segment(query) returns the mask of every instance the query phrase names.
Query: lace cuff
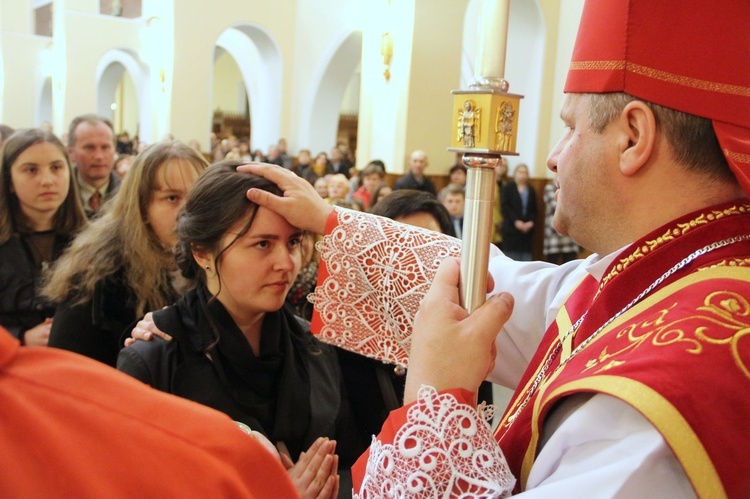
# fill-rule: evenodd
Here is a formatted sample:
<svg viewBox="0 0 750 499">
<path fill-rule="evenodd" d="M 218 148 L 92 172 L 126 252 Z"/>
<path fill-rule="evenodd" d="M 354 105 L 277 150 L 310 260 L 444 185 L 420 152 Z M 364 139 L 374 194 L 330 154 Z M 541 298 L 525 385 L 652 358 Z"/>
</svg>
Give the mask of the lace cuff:
<svg viewBox="0 0 750 499">
<path fill-rule="evenodd" d="M 364 499 L 390 497 L 407 498 L 469 497 L 496 498 L 510 496 L 515 482 L 501 450 L 493 436 L 489 424 L 483 419 L 492 413 L 482 406 L 478 410 L 461 402 L 451 393 L 438 394 L 434 388 L 422 386 L 416 403 L 408 409 L 405 423 L 398 429 L 391 444 L 381 442 L 374 437 L 369 453 L 365 475 L 359 493 L 354 495 L 354 499 Z"/>
<path fill-rule="evenodd" d="M 460 256 L 461 246 L 460 240 L 434 232 L 400 223 L 378 216 L 336 208 L 335 213 L 337 223 L 318 245 L 321 256 L 318 283 L 314 293 L 314 308 L 313 331 L 324 341 L 365 356 L 407 367 L 413 319 L 441 261 L 448 256 Z"/>
</svg>

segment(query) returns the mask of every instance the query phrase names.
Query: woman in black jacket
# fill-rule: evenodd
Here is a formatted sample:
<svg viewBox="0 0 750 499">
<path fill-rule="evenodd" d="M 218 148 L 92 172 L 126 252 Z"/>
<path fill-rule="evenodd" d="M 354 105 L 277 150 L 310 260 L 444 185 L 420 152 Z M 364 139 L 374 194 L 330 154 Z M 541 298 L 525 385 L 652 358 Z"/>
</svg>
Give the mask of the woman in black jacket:
<svg viewBox="0 0 750 499">
<path fill-rule="evenodd" d="M 532 261 L 533 230 L 537 215 L 536 194 L 534 188 L 528 182 L 529 174 L 527 164 L 518 164 L 514 172 L 513 180 L 503 187 L 501 195 L 502 211 L 502 251 L 509 257 L 519 261 Z"/>
<path fill-rule="evenodd" d="M 28 346 L 43 346 L 47 343 L 55 309 L 54 304 L 42 298 L 38 292 L 43 270 L 60 255 L 72 237 L 87 221 L 81 206 L 67 152 L 64 146 L 52 133 L 37 129 L 19 130 L 5 142 L 1 153 L 0 176 L 0 324 Z"/>
<path fill-rule="evenodd" d="M 358 441 L 350 415 L 336 355 L 332 347 L 321 343 L 311 335 L 305 322 L 298 319 L 284 306 L 285 298 L 299 271 L 303 260 L 302 242 L 304 233 L 273 212 L 250 203 L 245 196 L 249 188 L 259 188 L 281 194 L 274 184 L 260 177 L 236 172 L 239 162 L 224 161 L 210 167 L 197 181 L 177 221 L 177 261 L 183 276 L 196 282 L 196 287 L 174 305 L 152 313 L 155 325 L 174 339 L 170 343 L 158 338 L 148 342 L 140 341 L 120 352 L 117 368 L 158 389 L 184 397 L 214 408 L 262 433 L 294 461 L 321 435 L 336 440 L 342 467 L 347 470 L 366 446 Z M 352 490 L 342 483 L 341 491 Z"/>
</svg>

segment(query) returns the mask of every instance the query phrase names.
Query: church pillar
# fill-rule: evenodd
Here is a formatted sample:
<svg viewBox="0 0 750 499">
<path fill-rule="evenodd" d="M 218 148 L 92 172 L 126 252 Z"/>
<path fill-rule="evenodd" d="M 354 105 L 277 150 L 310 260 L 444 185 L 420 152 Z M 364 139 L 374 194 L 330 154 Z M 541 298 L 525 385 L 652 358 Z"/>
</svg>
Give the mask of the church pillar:
<svg viewBox="0 0 750 499">
<path fill-rule="evenodd" d="M 408 172 L 408 157 L 414 149 L 421 149 L 427 152 L 431 167 L 426 171 L 428 175 L 445 174 L 454 161 L 454 154 L 449 152 L 452 103 L 451 90 L 459 88 L 463 21 L 467 0 L 380 0 L 369 5 L 373 10 L 370 24 L 365 31 L 363 42 L 362 71 L 357 159 L 359 169 L 373 159 L 382 159 L 386 164 L 388 173 L 399 174 Z"/>
</svg>

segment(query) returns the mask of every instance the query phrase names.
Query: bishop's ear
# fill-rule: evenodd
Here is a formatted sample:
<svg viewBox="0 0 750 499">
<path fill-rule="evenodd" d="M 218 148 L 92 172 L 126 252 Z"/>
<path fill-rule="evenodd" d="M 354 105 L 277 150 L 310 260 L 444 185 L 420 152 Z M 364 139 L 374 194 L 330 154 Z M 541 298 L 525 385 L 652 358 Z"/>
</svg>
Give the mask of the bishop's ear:
<svg viewBox="0 0 750 499">
<path fill-rule="evenodd" d="M 623 174 L 628 176 L 636 174 L 652 155 L 656 139 L 656 121 L 652 110 L 644 102 L 635 100 L 629 103 L 624 107 L 617 124 L 621 133 L 620 168 Z"/>
</svg>

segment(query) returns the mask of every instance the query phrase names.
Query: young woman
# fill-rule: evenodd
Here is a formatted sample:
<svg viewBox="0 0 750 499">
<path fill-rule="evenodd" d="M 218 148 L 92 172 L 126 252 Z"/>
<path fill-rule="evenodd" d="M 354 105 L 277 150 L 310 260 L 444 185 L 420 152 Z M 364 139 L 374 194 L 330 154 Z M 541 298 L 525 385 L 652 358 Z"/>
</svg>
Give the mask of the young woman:
<svg viewBox="0 0 750 499">
<path fill-rule="evenodd" d="M 80 204 L 75 181 L 65 147 L 52 133 L 37 128 L 19 131 L 6 140 L 0 153 L 0 290 L 0 324 L 28 346 L 43 346 L 47 344 L 55 306 L 38 295 L 42 271 L 61 254 L 73 236 L 86 222 L 86 217 Z"/>
<path fill-rule="evenodd" d="M 169 343 L 157 337 L 150 341 L 139 341 L 121 351 L 117 365 L 119 369 L 156 388 L 210 406 L 262 433 L 294 461 L 320 436 L 335 438 L 343 469 L 348 468 L 366 446 L 359 443 L 350 415 L 336 355 L 332 347 L 322 344 L 310 334 L 306 321 L 296 318 L 285 304 L 285 299 L 302 265 L 304 233 L 273 212 L 249 202 L 245 196 L 249 188 L 258 188 L 281 194 L 276 185 L 257 176 L 235 172 L 239 162 L 225 161 L 212 166 L 197 180 L 177 221 L 177 263 L 183 275 L 197 285 L 174 305 L 152 313 L 156 327 L 173 338 Z"/>
<path fill-rule="evenodd" d="M 384 176 L 384 172 L 378 164 L 370 163 L 364 168 L 360 174 L 361 182 L 361 186 L 352 194 L 352 198 L 362 200 L 364 207 L 364 211 L 370 211 L 372 197 L 376 188 L 383 182 Z"/>
<path fill-rule="evenodd" d="M 299 170 L 299 175 L 306 179 L 313 185 L 314 185 L 317 179 L 333 173 L 327 154 L 324 152 L 320 152 L 315 158 L 314 162 L 306 168 Z"/>
<path fill-rule="evenodd" d="M 177 213 L 186 199 L 188 190 L 208 164 L 203 157 L 187 145 L 172 141 L 154 144 L 137 156 L 122 184 L 118 195 L 105 205 L 103 214 L 78 235 L 67 252 L 55 264 L 44 290 L 46 296 L 61 304 L 56 311 L 50 337 L 50 346 L 74 351 L 114 366 L 121 346 L 120 337 L 127 326 L 148 311 L 166 306 L 180 296 L 179 287 L 175 285 L 175 266 L 172 249 L 176 242 L 174 231 Z"/>
<path fill-rule="evenodd" d="M 527 164 L 518 164 L 514 171 L 513 180 L 503 187 L 501 195 L 502 219 L 502 250 L 509 257 L 519 261 L 531 261 L 533 257 L 532 253 L 533 231 L 537 214 L 536 195 L 534 188 L 528 183 L 529 175 Z"/>
<path fill-rule="evenodd" d="M 377 204 L 377 203 L 387 196 L 393 193 L 393 189 L 391 185 L 386 182 L 381 182 L 375 190 L 372 196 L 371 201 L 371 212 Z"/>
</svg>

